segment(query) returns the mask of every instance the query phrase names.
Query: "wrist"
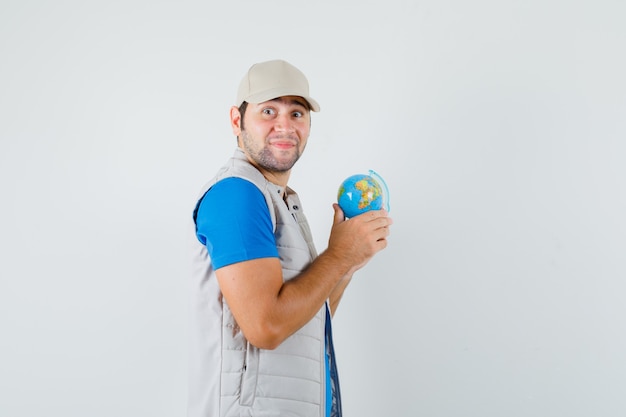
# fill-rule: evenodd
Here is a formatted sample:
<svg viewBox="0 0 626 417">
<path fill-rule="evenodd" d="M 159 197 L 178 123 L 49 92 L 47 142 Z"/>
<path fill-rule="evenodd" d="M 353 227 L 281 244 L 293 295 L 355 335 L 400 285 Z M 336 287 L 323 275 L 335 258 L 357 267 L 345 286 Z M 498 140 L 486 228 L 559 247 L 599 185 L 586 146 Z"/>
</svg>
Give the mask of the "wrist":
<svg viewBox="0 0 626 417">
<path fill-rule="evenodd" d="M 328 249 L 318 256 L 317 261 L 324 264 L 328 270 L 329 269 L 337 275 L 339 281 L 343 280 L 346 276 L 350 276 L 354 273 L 354 268 L 351 264 L 349 260 L 344 256 L 331 249 Z"/>
</svg>

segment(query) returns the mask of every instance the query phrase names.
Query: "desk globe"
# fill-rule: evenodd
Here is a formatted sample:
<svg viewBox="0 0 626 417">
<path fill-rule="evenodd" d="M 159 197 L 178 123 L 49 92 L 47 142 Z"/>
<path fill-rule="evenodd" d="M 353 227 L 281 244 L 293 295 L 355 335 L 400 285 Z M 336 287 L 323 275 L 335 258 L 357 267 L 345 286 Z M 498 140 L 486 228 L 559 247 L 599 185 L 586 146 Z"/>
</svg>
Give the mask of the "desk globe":
<svg viewBox="0 0 626 417">
<path fill-rule="evenodd" d="M 374 170 L 369 170 L 369 174 L 359 174 L 353 175 L 345 179 L 341 184 L 338 191 L 338 203 L 347 218 L 353 217 L 371 210 L 379 210 L 384 208 L 389 212 L 389 194 L 387 186 L 384 180 Z"/>
</svg>

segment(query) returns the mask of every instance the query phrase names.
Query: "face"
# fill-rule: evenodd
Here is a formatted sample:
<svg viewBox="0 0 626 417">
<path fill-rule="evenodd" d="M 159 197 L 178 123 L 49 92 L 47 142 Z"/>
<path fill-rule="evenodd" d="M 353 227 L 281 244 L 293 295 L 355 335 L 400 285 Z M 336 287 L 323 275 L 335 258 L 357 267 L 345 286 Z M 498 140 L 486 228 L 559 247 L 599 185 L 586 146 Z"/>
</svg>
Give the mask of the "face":
<svg viewBox="0 0 626 417">
<path fill-rule="evenodd" d="M 300 97 L 288 96 L 257 104 L 249 103 L 244 116 L 244 124 L 245 130 L 240 130 L 241 122 L 237 117 L 238 111 L 234 107 L 231 111 L 231 121 L 234 133 L 239 137 L 239 144 L 253 164 L 263 171 L 275 174 L 288 172 L 299 158 L 305 148 L 310 131 L 310 112 L 306 101 Z"/>
</svg>

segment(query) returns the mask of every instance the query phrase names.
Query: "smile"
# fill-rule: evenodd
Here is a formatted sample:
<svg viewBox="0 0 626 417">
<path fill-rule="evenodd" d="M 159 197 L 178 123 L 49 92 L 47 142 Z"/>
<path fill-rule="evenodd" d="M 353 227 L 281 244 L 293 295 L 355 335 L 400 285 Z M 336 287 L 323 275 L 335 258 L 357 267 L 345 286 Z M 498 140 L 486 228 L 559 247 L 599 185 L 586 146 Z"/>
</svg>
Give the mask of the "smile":
<svg viewBox="0 0 626 417">
<path fill-rule="evenodd" d="M 270 142 L 270 145 L 279 149 L 289 149 L 294 147 L 297 145 L 293 142 L 289 141 L 273 141 L 275 142 Z"/>
</svg>

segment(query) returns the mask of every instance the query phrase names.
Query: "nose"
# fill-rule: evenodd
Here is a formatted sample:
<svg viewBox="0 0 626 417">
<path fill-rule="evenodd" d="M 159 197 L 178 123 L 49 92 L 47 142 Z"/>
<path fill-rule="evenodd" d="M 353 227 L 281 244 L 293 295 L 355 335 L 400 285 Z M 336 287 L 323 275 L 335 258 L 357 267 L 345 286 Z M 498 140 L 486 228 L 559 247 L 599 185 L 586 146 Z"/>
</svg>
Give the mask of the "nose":
<svg viewBox="0 0 626 417">
<path fill-rule="evenodd" d="M 290 114 L 286 113 L 282 113 L 277 116 L 275 120 L 275 130 L 279 132 L 295 132 L 295 127 L 290 115 Z"/>
</svg>

